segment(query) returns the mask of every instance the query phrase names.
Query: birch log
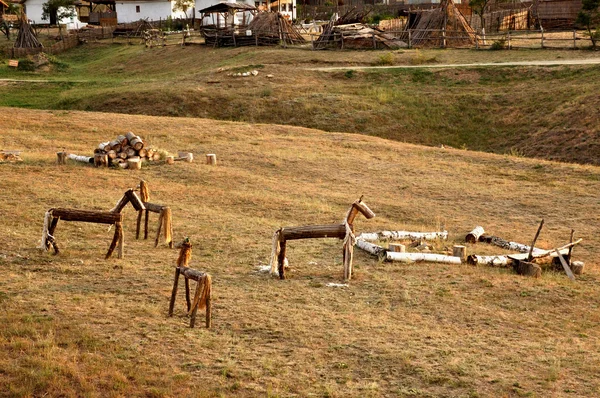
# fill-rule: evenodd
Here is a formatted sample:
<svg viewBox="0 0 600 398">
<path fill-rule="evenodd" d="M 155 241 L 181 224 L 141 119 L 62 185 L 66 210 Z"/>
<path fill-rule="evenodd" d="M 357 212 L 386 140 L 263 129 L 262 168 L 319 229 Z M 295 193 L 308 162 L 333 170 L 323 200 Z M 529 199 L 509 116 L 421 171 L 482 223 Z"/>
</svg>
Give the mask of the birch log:
<svg viewBox="0 0 600 398">
<path fill-rule="evenodd" d="M 356 244 L 357 247 L 371 254 L 380 258 L 386 257 L 385 256 L 388 251 L 384 248 L 361 239 L 357 239 Z"/>
<path fill-rule="evenodd" d="M 57 164 L 62 165 L 66 164 L 67 152 L 61 151 L 63 152 L 57 152 Z"/>
<path fill-rule="evenodd" d="M 471 255 L 467 257 L 467 263 L 473 265 L 485 265 L 506 266 L 512 263 L 512 260 L 527 260 L 529 253 L 516 253 L 516 254 L 488 256 Z M 533 252 L 533 258 L 541 258 L 549 256 L 552 257 L 556 257 L 557 255 L 554 249 L 550 250 L 545 250 L 539 249 Z M 581 239 L 563 246 L 557 249 L 562 255 L 568 254 L 569 248 L 578 244 L 583 240 Z"/>
<path fill-rule="evenodd" d="M 94 157 L 76 155 L 74 154 L 68 154 L 67 157 L 72 160 L 80 162 L 93 164 L 94 162 Z"/>
<path fill-rule="evenodd" d="M 461 264 L 461 260 L 460 257 L 449 256 L 440 254 L 426 253 L 411 253 L 389 252 L 389 250 L 386 254 L 386 259 L 389 261 L 397 261 L 409 263 L 416 262 L 430 262 L 452 264 Z"/>
<path fill-rule="evenodd" d="M 491 235 L 483 235 L 479 237 L 479 241 L 480 241 L 494 245 L 508 250 L 523 253 L 527 253 L 530 251 L 531 247 L 528 245 L 510 241 L 507 241 L 499 237 Z M 543 251 L 543 249 L 535 248 L 534 247 L 533 252 Z"/>
<path fill-rule="evenodd" d="M 379 231 L 381 232 L 365 233 L 361 233 L 357 238 L 367 241 L 388 240 L 399 240 L 406 239 L 419 240 L 417 239 L 432 240 L 439 239 L 446 240 L 448 237 L 448 231 L 432 232 L 421 232 L 399 231 Z"/>
<path fill-rule="evenodd" d="M 484 228 L 480 226 L 476 226 L 473 230 L 466 235 L 465 240 L 468 243 L 475 243 L 480 239 L 478 238 L 485 233 Z"/>
</svg>

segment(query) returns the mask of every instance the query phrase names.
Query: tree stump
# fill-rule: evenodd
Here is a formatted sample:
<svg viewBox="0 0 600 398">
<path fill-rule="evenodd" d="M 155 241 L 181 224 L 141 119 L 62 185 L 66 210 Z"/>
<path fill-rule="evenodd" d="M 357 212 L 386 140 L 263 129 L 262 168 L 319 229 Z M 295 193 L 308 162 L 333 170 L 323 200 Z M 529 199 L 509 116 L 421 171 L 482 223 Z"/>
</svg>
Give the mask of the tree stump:
<svg viewBox="0 0 600 398">
<path fill-rule="evenodd" d="M 95 154 L 94 155 L 94 165 L 97 167 L 108 167 L 108 155 L 106 154 L 97 153 Z"/>
<path fill-rule="evenodd" d="M 467 255 L 466 254 L 466 247 L 461 245 L 457 245 L 453 246 L 453 256 L 455 257 L 459 257 L 461 258 L 461 262 L 466 262 Z"/>
<path fill-rule="evenodd" d="M 60 165 L 65 165 L 66 163 L 67 156 L 67 152 L 61 151 L 63 152 L 57 152 L 57 164 Z"/>
<path fill-rule="evenodd" d="M 192 162 L 193 160 L 193 154 L 189 152 L 178 152 L 178 158 L 187 162 Z"/>
<path fill-rule="evenodd" d="M 206 157 L 206 164 L 211 165 L 216 165 L 217 163 L 217 161 L 216 154 L 207 154 Z"/>
<path fill-rule="evenodd" d="M 470 232 L 466 235 L 465 240 L 468 243 L 476 243 L 481 235 L 483 235 L 485 231 L 483 227 L 479 226 L 477 226 Z"/>
<path fill-rule="evenodd" d="M 134 170 L 139 170 L 141 169 L 141 165 L 142 163 L 140 157 L 131 157 L 127 159 L 128 168 Z"/>
<path fill-rule="evenodd" d="M 396 243 L 390 243 L 388 249 L 389 251 L 396 252 L 406 252 L 406 246 L 402 244 Z"/>
<path fill-rule="evenodd" d="M 172 155 L 166 157 L 166 163 L 169 164 L 174 164 L 174 156 L 170 156 Z"/>
</svg>

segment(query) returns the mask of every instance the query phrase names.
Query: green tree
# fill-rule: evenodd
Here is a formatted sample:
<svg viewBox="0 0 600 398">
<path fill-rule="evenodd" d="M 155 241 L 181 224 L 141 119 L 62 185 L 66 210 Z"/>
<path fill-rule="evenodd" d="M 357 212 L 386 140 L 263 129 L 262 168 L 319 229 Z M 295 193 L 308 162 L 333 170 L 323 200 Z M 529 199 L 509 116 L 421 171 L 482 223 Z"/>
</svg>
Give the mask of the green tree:
<svg viewBox="0 0 600 398">
<path fill-rule="evenodd" d="M 491 0 L 469 0 L 469 5 L 474 13 L 480 17 L 481 25 L 481 26 L 484 31 L 485 27 L 485 22 L 484 15 L 487 10 L 489 4 L 490 4 Z"/>
<path fill-rule="evenodd" d="M 42 20 L 50 20 L 50 24 L 59 24 L 63 18 L 70 18 L 76 15 L 75 7 L 74 6 L 75 0 L 49 0 L 42 5 Z"/>
<path fill-rule="evenodd" d="M 583 0 L 582 4 L 582 8 L 578 15 L 577 19 L 577 23 L 585 27 L 592 42 L 592 45 L 595 49 L 600 38 L 600 0 Z"/>
</svg>

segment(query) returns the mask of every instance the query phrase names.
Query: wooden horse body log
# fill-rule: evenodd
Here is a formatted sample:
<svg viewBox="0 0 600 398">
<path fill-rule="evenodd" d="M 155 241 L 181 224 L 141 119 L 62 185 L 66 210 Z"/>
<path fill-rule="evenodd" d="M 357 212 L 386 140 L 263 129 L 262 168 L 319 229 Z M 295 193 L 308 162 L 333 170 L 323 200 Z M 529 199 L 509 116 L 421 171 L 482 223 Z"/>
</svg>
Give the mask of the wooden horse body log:
<svg viewBox="0 0 600 398">
<path fill-rule="evenodd" d="M 211 306 L 212 284 L 211 276 L 209 274 L 189 268 L 188 265 L 191 258 L 191 251 L 192 245 L 187 237 L 182 243 L 175 271 L 174 283 L 170 302 L 168 315 L 172 317 L 176 298 L 178 286 L 179 276 L 183 275 L 185 279 L 185 292 L 188 315 L 190 315 L 190 328 L 194 328 L 196 316 L 198 309 L 206 308 L 205 323 L 207 328 L 211 328 Z M 197 281 L 197 286 L 194 295 L 193 301 L 190 300 L 190 295 L 189 280 Z"/>
<path fill-rule="evenodd" d="M 275 260 L 277 263 L 277 267 L 280 279 L 285 279 L 285 271 L 284 266 L 286 258 L 286 242 L 289 240 L 323 238 L 336 238 L 344 240 L 343 246 L 344 280 L 347 281 L 351 279 L 352 271 L 353 248 L 356 242 L 354 234 L 354 220 L 359 213 L 363 214 L 368 220 L 376 216 L 363 201 L 362 203 L 362 197 L 353 203 L 347 213 L 345 218 L 341 224 L 333 224 L 315 225 L 291 227 L 283 227 L 276 231 L 273 238 L 273 249 L 271 257 L 271 274 L 275 274 Z"/>
<path fill-rule="evenodd" d="M 158 226 L 155 241 L 155 247 L 157 247 L 161 233 L 161 229 L 164 232 L 165 242 L 171 248 L 173 248 L 173 242 L 172 238 L 173 234 L 172 223 L 172 213 L 170 207 L 149 202 L 149 195 L 148 184 L 142 179 L 139 186 L 141 199 L 145 207 L 144 211 L 140 210 L 138 214 L 136 232 L 136 239 L 139 239 L 141 226 L 142 215 L 145 213 L 144 226 L 144 239 L 148 239 L 149 221 L 149 213 L 151 212 L 159 214 Z"/>
<path fill-rule="evenodd" d="M 51 208 L 46 213 L 44 221 L 44 228 L 42 236 L 42 242 L 40 248 L 47 250 L 52 246 L 56 255 L 59 251 L 54 234 L 56 228 L 59 220 L 74 222 L 85 222 L 101 224 L 115 225 L 115 233 L 105 258 L 110 258 L 114 250 L 118 247 L 118 258 L 122 258 L 123 254 L 123 215 L 120 213 L 126 204 L 131 202 L 135 209 L 144 209 L 144 205 L 134 191 L 130 189 L 123 196 L 112 210 L 107 212 L 105 211 L 85 210 L 66 208 Z"/>
</svg>

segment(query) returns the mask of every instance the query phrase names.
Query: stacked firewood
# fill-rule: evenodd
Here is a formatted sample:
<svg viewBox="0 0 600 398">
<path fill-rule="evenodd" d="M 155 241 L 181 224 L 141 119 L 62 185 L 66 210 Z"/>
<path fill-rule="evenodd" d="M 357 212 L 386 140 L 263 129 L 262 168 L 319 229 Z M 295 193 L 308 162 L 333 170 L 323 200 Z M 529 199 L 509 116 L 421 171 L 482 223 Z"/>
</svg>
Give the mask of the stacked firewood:
<svg viewBox="0 0 600 398">
<path fill-rule="evenodd" d="M 108 163 L 117 165 L 123 168 L 127 168 L 131 160 L 144 161 L 159 161 L 162 155 L 156 150 L 149 146 L 147 142 L 140 137 L 131 132 L 129 132 L 124 135 L 117 136 L 115 140 L 102 143 L 94 151 L 95 155 L 106 155 Z"/>
</svg>

